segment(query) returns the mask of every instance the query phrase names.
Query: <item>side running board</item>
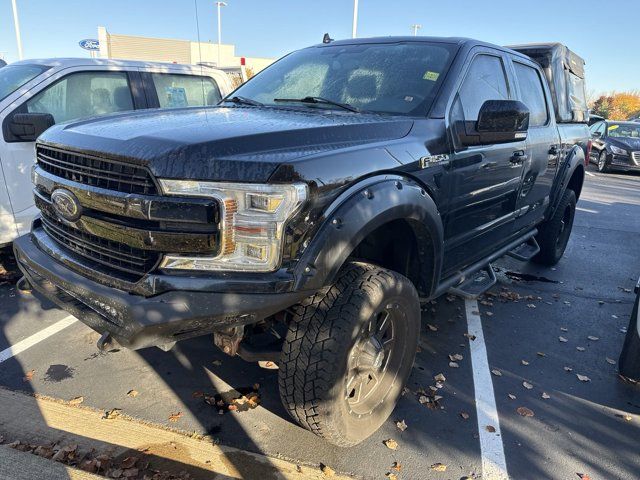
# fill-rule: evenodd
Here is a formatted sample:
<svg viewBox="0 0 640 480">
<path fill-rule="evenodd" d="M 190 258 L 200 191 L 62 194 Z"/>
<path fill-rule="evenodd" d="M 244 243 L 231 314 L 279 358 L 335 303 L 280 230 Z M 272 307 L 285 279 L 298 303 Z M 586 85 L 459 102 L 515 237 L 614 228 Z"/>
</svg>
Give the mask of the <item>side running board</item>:
<svg viewBox="0 0 640 480">
<path fill-rule="evenodd" d="M 497 280 L 495 272 L 491 264 L 488 265 L 474 273 L 474 274 L 457 285 L 450 288 L 448 292 L 468 299 L 476 299 L 496 284 Z"/>
<path fill-rule="evenodd" d="M 540 248 L 535 237 L 532 236 L 526 241 L 508 252 L 506 253 L 513 258 L 521 261 L 526 262 L 532 259 L 536 255 L 540 252 Z"/>
</svg>

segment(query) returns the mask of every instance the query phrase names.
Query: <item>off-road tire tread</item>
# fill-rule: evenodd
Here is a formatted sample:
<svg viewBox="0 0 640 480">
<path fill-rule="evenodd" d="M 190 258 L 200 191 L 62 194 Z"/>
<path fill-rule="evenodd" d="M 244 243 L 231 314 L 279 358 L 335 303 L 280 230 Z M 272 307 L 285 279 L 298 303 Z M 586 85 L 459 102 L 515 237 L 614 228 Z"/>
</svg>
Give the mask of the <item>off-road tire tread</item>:
<svg viewBox="0 0 640 480">
<path fill-rule="evenodd" d="M 279 365 L 279 386 L 281 399 L 285 407 L 294 419 L 304 428 L 336 445 L 345 447 L 355 445 L 327 422 L 323 421 L 323 413 L 320 405 L 322 394 L 327 392 L 336 381 L 331 366 L 336 364 L 341 341 L 349 341 L 361 308 L 373 292 L 375 286 L 391 285 L 410 281 L 398 273 L 371 264 L 360 262 L 351 262 L 344 267 L 333 285 L 319 292 L 292 308 L 295 318 L 290 322 Z M 415 302 L 419 301 L 414 288 L 410 289 L 415 293 Z"/>
</svg>

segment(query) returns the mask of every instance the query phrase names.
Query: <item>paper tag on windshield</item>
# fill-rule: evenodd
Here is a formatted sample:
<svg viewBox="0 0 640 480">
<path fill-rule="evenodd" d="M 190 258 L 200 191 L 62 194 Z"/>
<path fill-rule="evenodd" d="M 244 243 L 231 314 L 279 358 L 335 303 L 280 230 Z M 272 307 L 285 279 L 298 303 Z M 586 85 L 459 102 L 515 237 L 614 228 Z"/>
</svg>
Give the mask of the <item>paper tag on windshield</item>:
<svg viewBox="0 0 640 480">
<path fill-rule="evenodd" d="M 436 72 L 428 71 L 423 75 L 423 79 L 433 81 L 437 81 L 439 77 L 440 74 Z"/>
</svg>

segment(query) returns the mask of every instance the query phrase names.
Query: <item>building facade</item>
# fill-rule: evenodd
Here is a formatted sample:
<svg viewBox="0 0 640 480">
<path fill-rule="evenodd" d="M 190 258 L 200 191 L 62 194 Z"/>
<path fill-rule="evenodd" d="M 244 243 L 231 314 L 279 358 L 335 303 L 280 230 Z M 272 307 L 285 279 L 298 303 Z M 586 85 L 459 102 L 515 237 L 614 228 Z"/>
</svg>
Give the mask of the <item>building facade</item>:
<svg viewBox="0 0 640 480">
<path fill-rule="evenodd" d="M 236 55 L 234 44 L 221 44 L 218 52 L 218 43 L 204 42 L 195 42 L 187 40 L 156 38 L 109 33 L 105 27 L 98 27 L 99 56 L 103 58 L 190 64 L 206 63 L 223 67 L 239 67 L 241 63 L 241 58 L 245 58 L 245 66 L 256 73 L 272 63 L 276 59 L 256 57 L 243 57 Z"/>
</svg>

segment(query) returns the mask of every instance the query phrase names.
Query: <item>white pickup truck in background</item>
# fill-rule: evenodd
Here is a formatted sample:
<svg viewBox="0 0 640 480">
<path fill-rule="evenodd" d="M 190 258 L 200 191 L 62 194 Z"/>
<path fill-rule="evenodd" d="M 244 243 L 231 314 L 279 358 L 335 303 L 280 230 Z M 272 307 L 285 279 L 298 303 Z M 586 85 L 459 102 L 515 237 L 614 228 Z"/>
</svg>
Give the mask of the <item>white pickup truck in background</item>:
<svg viewBox="0 0 640 480">
<path fill-rule="evenodd" d="M 0 69 L 0 124 L 2 132 L 0 139 L 0 247 L 9 244 L 17 237 L 29 231 L 31 222 L 37 210 L 34 206 L 30 174 L 35 160 L 34 141 L 44 130 L 55 123 L 123 111 L 151 108 L 172 108 L 192 106 L 214 105 L 233 89 L 229 76 L 221 70 L 202 65 L 197 66 L 117 60 L 71 58 L 27 60 L 10 64 Z"/>
</svg>

